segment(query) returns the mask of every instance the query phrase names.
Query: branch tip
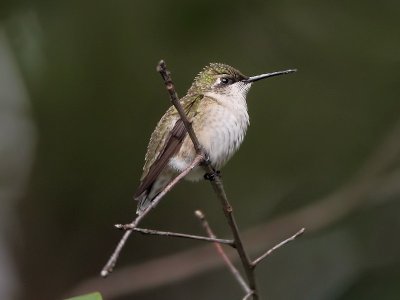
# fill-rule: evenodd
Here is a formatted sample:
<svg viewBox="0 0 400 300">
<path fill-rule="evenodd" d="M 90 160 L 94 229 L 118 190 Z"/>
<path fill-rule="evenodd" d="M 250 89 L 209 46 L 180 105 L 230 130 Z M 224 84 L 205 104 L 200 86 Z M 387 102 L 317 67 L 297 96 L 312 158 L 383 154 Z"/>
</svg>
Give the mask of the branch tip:
<svg viewBox="0 0 400 300">
<path fill-rule="evenodd" d="M 166 68 L 166 65 L 164 60 L 162 59 L 161 59 L 158 64 L 156 68 L 157 72 L 161 72 L 162 70 Z"/>
<path fill-rule="evenodd" d="M 205 217 L 202 211 L 200 210 L 196 210 L 194 213 L 196 217 L 200 219 L 200 220 L 204 220 Z"/>
<path fill-rule="evenodd" d="M 305 228 L 303 227 L 296 233 L 290 237 L 284 240 L 277 244 L 273 247 L 260 256 L 251 263 L 252 267 L 253 268 L 254 268 L 263 260 L 268 256 L 270 255 L 276 250 L 280 248 L 290 242 L 294 240 L 305 232 Z"/>
<path fill-rule="evenodd" d="M 108 276 L 109 272 L 106 270 L 102 270 L 100 274 L 102 276 L 100 277 L 106 278 Z"/>
</svg>

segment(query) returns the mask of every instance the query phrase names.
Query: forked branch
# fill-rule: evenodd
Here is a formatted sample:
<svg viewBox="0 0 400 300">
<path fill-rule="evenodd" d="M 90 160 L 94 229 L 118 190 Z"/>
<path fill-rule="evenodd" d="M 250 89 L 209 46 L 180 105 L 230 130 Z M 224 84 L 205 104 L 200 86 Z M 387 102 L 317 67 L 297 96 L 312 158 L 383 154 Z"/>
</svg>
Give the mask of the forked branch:
<svg viewBox="0 0 400 300">
<path fill-rule="evenodd" d="M 201 155 L 197 155 L 190 166 L 181 173 L 163 189 L 147 208 L 130 223 L 131 228 L 136 228 L 141 220 L 158 204 L 165 195 L 167 193 L 181 180 L 194 168 L 200 164 L 205 158 Z M 105 266 L 103 268 L 101 272 L 101 276 L 105 277 L 111 273 L 126 242 L 133 231 L 134 230 L 127 230 L 122 237 L 116 247 Z M 121 224 L 117 224 L 116 227 L 119 228 Z"/>
</svg>

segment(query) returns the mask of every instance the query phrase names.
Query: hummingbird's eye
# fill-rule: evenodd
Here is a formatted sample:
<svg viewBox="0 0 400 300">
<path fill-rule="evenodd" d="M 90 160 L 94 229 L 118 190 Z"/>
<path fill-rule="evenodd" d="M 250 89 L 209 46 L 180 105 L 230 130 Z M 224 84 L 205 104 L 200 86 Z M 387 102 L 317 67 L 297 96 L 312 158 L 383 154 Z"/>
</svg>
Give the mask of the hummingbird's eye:
<svg viewBox="0 0 400 300">
<path fill-rule="evenodd" d="M 233 79 L 228 77 L 222 77 L 221 79 L 220 77 L 220 82 L 225 85 L 231 84 L 233 83 Z"/>
</svg>

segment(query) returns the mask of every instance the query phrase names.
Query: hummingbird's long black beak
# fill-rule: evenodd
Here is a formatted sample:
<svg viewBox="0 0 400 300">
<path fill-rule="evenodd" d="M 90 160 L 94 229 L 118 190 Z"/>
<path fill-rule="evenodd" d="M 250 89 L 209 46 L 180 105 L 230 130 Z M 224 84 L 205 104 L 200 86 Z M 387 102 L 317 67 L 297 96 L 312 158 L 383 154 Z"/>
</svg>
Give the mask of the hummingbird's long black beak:
<svg viewBox="0 0 400 300">
<path fill-rule="evenodd" d="M 288 70 L 280 71 L 269 73 L 258 75 L 250 77 L 247 79 L 243 80 L 243 82 L 248 83 L 250 83 L 267 78 L 282 75 L 292 73 L 297 71 L 297 69 L 290 69 Z"/>
</svg>

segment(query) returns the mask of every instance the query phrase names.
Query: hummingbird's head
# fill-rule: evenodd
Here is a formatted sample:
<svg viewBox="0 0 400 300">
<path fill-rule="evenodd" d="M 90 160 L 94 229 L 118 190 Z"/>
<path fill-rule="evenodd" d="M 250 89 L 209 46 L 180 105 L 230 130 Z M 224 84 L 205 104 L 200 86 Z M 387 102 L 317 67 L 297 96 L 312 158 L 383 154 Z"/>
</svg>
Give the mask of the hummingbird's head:
<svg viewBox="0 0 400 300">
<path fill-rule="evenodd" d="M 238 70 L 228 65 L 219 63 L 212 63 L 205 67 L 196 77 L 187 94 L 207 94 L 209 93 L 226 95 L 245 96 L 253 82 L 266 78 L 279 75 L 291 73 L 296 71 L 295 69 L 270 73 L 249 77 L 243 74 Z"/>
<path fill-rule="evenodd" d="M 245 94 L 252 84 L 245 82 L 249 77 L 244 75 L 236 69 L 228 65 L 219 63 L 212 63 L 205 67 L 196 77 L 191 87 L 188 92 L 194 94 L 204 94 L 210 92 L 221 94 L 230 94 L 233 89 L 242 90 Z"/>
</svg>

